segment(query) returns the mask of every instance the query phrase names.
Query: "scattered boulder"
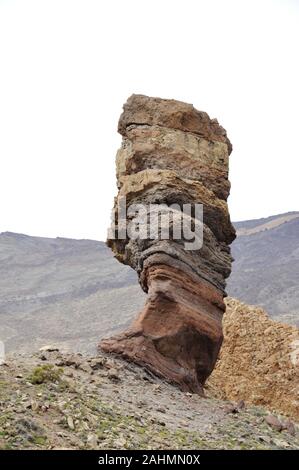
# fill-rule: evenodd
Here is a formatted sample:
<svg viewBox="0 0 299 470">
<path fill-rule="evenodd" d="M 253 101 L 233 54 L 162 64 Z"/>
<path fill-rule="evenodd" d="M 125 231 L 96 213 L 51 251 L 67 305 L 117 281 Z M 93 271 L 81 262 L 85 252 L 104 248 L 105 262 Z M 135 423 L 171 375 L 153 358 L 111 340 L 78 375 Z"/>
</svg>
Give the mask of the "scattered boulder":
<svg viewBox="0 0 299 470">
<path fill-rule="evenodd" d="M 296 434 L 296 429 L 294 424 L 291 420 L 287 420 L 287 421 L 282 422 L 283 430 L 285 430 L 290 434 L 293 436 L 297 435 Z"/>
<path fill-rule="evenodd" d="M 283 427 L 282 424 L 278 418 L 273 415 L 269 415 L 265 417 L 265 422 L 274 429 L 279 432 L 282 431 Z"/>
</svg>

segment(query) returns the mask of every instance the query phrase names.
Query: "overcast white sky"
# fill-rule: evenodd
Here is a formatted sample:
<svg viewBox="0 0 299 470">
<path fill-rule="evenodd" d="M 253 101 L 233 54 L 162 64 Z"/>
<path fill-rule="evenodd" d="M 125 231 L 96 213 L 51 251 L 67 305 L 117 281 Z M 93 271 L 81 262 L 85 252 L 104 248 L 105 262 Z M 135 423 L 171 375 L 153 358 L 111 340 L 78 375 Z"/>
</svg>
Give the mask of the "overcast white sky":
<svg viewBox="0 0 299 470">
<path fill-rule="evenodd" d="M 233 220 L 256 218 L 299 209 L 299 157 L 298 153 L 299 71 L 298 57 L 299 35 L 299 0 L 179 0 L 96 0 L 0 0 L 0 232 L 6 230 L 34 235 L 105 239 L 116 189 L 114 159 L 120 140 L 116 130 L 123 103 L 132 92 L 186 101 L 216 117 L 226 129 L 234 147 L 230 163 L 231 194 L 229 204 Z"/>
</svg>

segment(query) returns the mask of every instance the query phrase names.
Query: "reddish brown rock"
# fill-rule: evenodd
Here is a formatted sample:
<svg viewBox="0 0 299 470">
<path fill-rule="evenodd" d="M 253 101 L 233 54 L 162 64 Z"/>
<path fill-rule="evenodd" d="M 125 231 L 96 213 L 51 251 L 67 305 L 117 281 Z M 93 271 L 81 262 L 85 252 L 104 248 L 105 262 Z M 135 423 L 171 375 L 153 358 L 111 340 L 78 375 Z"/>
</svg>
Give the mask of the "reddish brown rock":
<svg viewBox="0 0 299 470">
<path fill-rule="evenodd" d="M 287 422 L 282 423 L 283 429 L 284 430 L 286 430 L 290 435 L 295 436 L 296 434 L 296 429 L 294 423 L 290 420 L 285 421 Z"/>
<path fill-rule="evenodd" d="M 230 187 L 228 179 L 228 157 L 231 150 L 231 145 L 224 130 L 216 120 L 211 120 L 206 113 L 198 111 L 191 105 L 172 100 L 165 100 L 138 95 L 132 95 L 124 107 L 119 123 L 119 131 L 123 136 L 122 146 L 117 155 L 117 176 L 119 192 L 115 201 L 116 233 L 120 228 L 117 209 L 119 202 L 125 198 L 127 210 L 133 204 L 144 204 L 147 208 L 139 225 L 146 230 L 152 213 L 151 204 L 178 204 L 171 223 L 172 228 L 184 204 L 203 204 L 203 245 L 201 249 L 186 250 L 186 239 L 139 237 L 133 239 L 128 235 L 123 239 L 111 236 L 108 243 L 118 260 L 133 267 L 138 272 L 141 288 L 149 294 L 146 305 L 129 330 L 115 337 L 103 340 L 99 346 L 104 350 L 118 354 L 149 369 L 154 373 L 180 386 L 183 390 L 201 393 L 204 382 L 213 370 L 222 341 L 222 316 L 224 311 L 225 279 L 230 274 L 231 260 L 229 245 L 236 235 L 231 224 L 226 201 Z M 195 226 L 197 221 L 195 213 L 190 213 L 189 221 Z"/>
<path fill-rule="evenodd" d="M 109 340 L 102 341 L 101 345 L 103 349 L 119 354 L 150 369 L 151 371 L 180 385 L 183 390 L 201 393 L 203 384 L 212 371 L 215 363 L 222 340 L 221 316 L 224 309 L 222 298 L 222 292 L 211 287 L 206 281 L 200 280 L 179 270 L 164 264 L 158 264 L 147 268 L 146 274 L 148 289 L 148 300 L 143 310 L 129 330 L 122 334 Z"/>
<path fill-rule="evenodd" d="M 273 415 L 267 415 L 265 418 L 265 422 L 274 429 L 280 432 L 283 428 L 282 424 L 278 418 Z"/>
</svg>

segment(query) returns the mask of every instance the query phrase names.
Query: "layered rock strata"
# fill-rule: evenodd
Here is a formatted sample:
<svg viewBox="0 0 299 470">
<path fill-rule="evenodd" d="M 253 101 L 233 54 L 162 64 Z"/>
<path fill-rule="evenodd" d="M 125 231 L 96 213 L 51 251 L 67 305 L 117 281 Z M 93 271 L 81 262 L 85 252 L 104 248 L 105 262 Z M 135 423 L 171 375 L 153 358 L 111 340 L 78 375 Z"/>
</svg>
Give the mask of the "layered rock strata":
<svg viewBox="0 0 299 470">
<path fill-rule="evenodd" d="M 201 393 L 204 382 L 213 370 L 222 341 L 222 316 L 224 311 L 225 279 L 230 275 L 231 261 L 229 245 L 236 236 L 230 218 L 226 201 L 231 187 L 228 180 L 228 159 L 232 148 L 225 131 L 215 119 L 211 120 L 207 114 L 196 110 L 192 105 L 173 100 L 166 100 L 138 95 L 132 95 L 124 106 L 124 111 L 120 118 L 118 129 L 123 138 L 122 144 L 117 154 L 117 179 L 119 192 L 114 204 L 116 233 L 110 236 L 107 242 L 118 260 L 129 265 L 137 271 L 141 287 L 149 295 L 146 305 L 129 330 L 115 337 L 103 340 L 99 346 L 104 350 L 118 354 L 145 367 L 154 373 L 180 386 L 183 390 Z M 181 217 L 184 204 L 203 204 L 203 244 L 201 248 L 186 249 L 186 237 L 178 238 L 174 236 L 174 221 Z M 129 209 L 134 204 L 141 204 L 146 208 L 139 220 L 139 228 L 143 236 L 131 237 L 128 233 L 119 240 L 119 235 L 124 224 L 120 220 L 119 206 L 123 200 L 126 204 L 128 224 L 133 220 Z M 153 204 L 177 205 L 170 219 L 170 239 L 163 239 L 163 219 L 159 219 L 160 226 L 155 227 L 157 238 L 151 237 Z M 187 218 L 194 230 L 198 221 L 196 212 L 192 209 Z"/>
</svg>

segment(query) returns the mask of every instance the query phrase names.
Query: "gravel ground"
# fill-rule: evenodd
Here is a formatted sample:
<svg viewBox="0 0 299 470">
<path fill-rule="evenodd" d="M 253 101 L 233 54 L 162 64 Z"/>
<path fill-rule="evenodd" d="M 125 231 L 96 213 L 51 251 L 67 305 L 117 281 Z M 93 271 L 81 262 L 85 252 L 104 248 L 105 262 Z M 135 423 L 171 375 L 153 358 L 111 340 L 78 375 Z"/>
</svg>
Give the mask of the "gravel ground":
<svg viewBox="0 0 299 470">
<path fill-rule="evenodd" d="M 29 356 L 21 355 L 8 356 L 6 363 L 0 366 L 0 449 L 231 449 L 299 449 L 299 431 L 297 425 L 283 416 L 273 415 L 261 407 L 248 406 L 243 402 L 236 403 L 185 393 L 149 374 L 143 369 L 110 356 L 101 355 L 91 357 L 45 350 Z"/>
</svg>

